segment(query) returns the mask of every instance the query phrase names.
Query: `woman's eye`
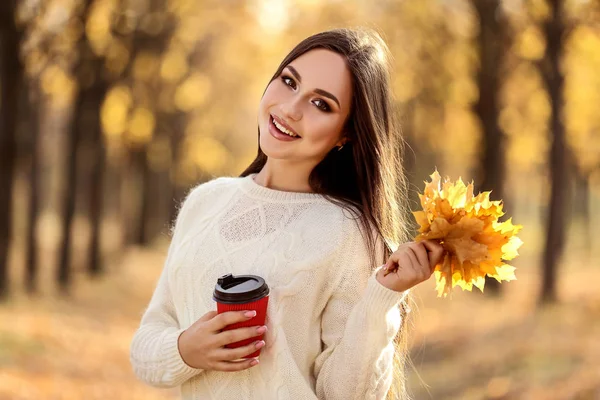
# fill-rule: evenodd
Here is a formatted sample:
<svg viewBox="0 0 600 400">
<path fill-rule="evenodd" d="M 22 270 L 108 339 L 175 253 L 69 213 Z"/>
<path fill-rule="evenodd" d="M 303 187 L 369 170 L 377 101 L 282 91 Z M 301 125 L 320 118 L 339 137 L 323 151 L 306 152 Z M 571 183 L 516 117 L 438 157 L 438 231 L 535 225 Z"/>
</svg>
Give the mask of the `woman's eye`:
<svg viewBox="0 0 600 400">
<path fill-rule="evenodd" d="M 293 89 L 296 89 L 296 83 L 293 78 L 290 77 L 282 74 L 281 78 L 282 82 L 286 85 Z M 316 99 L 314 103 L 319 109 L 325 112 L 329 112 L 330 108 L 328 104 L 324 101 L 320 99 Z"/>
<path fill-rule="evenodd" d="M 330 111 L 330 108 L 328 104 L 324 101 L 320 99 L 315 100 L 315 106 L 323 111 L 327 112 Z M 316 104 L 317 103 L 318 101 L 318 104 Z"/>
<path fill-rule="evenodd" d="M 286 76 L 282 76 L 281 79 L 284 83 L 285 85 L 289 86 L 294 89 L 296 87 L 295 85 L 295 81 L 290 77 Z"/>
</svg>

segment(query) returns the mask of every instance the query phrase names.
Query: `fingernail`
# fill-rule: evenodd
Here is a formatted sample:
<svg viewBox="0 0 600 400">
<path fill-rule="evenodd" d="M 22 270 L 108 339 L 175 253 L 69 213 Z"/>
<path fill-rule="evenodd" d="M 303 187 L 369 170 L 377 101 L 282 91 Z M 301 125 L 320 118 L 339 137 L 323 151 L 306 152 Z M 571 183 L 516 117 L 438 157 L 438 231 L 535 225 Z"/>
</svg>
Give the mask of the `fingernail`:
<svg viewBox="0 0 600 400">
<path fill-rule="evenodd" d="M 250 364 L 252 366 L 254 366 L 258 364 L 259 363 L 258 359 L 254 359 Z"/>
<path fill-rule="evenodd" d="M 257 332 L 260 334 L 261 334 L 267 331 L 267 327 L 265 326 L 261 326 L 257 328 Z"/>
<path fill-rule="evenodd" d="M 243 314 L 248 318 L 251 318 L 256 316 L 256 311 L 248 311 Z"/>
<path fill-rule="evenodd" d="M 260 348 L 264 346 L 265 344 L 265 342 L 261 340 L 262 341 L 258 341 L 255 345 L 256 348 Z"/>
</svg>

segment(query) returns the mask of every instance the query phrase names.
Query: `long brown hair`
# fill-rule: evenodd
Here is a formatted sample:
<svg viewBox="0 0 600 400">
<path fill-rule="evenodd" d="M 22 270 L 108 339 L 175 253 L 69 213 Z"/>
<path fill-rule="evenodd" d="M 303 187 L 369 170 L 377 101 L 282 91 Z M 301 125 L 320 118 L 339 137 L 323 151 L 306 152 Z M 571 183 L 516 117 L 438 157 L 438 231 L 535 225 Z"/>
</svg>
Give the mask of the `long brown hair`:
<svg viewBox="0 0 600 400">
<path fill-rule="evenodd" d="M 331 30 L 312 35 L 301 42 L 284 58 L 269 83 L 278 77 L 286 66 L 304 53 L 317 48 L 327 49 L 344 56 L 352 76 L 353 94 L 351 109 L 344 130 L 349 139 L 340 151 L 335 148 L 313 169 L 309 177 L 309 184 L 314 192 L 322 194 L 331 201 L 342 206 L 356 215 L 361 224 L 374 267 L 385 263 L 394 249 L 409 237 L 406 221 L 407 185 L 402 163 L 404 144 L 399 125 L 396 121 L 390 83 L 390 54 L 387 45 L 377 32 L 365 28 L 351 29 L 346 28 Z M 402 317 L 402 327 L 394 340 L 396 348 L 394 359 L 394 380 L 387 399 L 408 399 L 406 386 L 405 363 L 407 356 L 407 338 L 406 331 L 407 305 L 404 301 L 400 306 Z M 240 176 L 244 177 L 260 171 L 268 159 L 261 149 L 259 140 L 258 155 Z M 377 251 L 377 242 L 382 243 L 383 251 Z M 377 260 L 377 255 L 382 253 L 385 258 Z"/>
</svg>

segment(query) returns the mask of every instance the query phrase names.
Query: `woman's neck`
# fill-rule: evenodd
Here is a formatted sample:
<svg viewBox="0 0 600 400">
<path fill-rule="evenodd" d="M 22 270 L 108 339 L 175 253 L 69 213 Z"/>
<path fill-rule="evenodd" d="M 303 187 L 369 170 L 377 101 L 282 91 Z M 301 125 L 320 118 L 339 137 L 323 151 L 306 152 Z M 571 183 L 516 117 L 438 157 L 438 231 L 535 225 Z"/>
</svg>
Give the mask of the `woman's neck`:
<svg viewBox="0 0 600 400">
<path fill-rule="evenodd" d="M 287 167 L 281 162 L 271 162 L 267 161 L 267 162 L 260 172 L 254 178 L 255 182 L 260 185 L 270 189 L 290 192 L 307 193 L 314 193 L 308 182 L 308 178 L 311 172 L 297 166 L 292 167 L 288 165 Z"/>
</svg>

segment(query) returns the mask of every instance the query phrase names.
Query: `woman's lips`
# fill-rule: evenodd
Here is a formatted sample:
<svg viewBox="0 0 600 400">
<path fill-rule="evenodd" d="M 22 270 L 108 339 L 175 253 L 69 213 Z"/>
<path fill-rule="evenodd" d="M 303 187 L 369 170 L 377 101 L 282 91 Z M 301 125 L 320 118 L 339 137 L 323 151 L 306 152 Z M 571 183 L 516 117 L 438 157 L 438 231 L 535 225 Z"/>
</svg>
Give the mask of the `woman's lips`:
<svg viewBox="0 0 600 400">
<path fill-rule="evenodd" d="M 274 117 L 270 116 L 268 129 L 270 134 L 277 139 L 283 141 L 292 141 L 300 139 L 300 137 L 292 137 L 286 134 L 281 132 L 273 123 L 273 118 Z"/>
<path fill-rule="evenodd" d="M 281 125 L 289 131 L 296 135 L 296 136 L 300 137 L 296 131 L 284 121 L 282 119 L 275 115 L 270 115 L 272 119 L 276 121 L 279 125 Z"/>
</svg>

